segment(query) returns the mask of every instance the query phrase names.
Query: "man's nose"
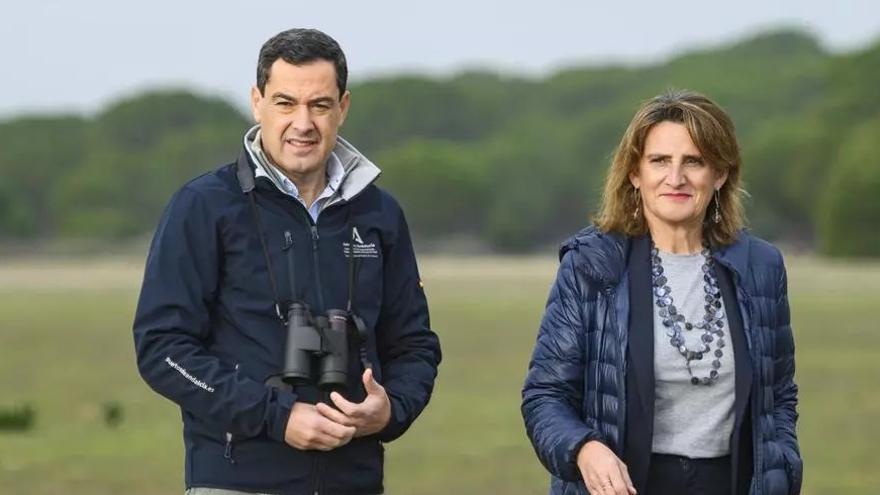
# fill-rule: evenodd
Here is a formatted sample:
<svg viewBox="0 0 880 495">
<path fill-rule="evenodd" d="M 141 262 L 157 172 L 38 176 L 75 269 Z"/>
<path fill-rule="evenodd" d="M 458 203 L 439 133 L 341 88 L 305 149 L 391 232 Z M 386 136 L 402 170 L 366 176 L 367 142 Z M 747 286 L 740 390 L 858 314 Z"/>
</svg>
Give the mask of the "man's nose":
<svg viewBox="0 0 880 495">
<path fill-rule="evenodd" d="M 305 132 L 312 130 L 314 126 L 310 110 L 306 105 L 297 105 L 294 111 L 291 115 L 291 125 L 296 131 Z"/>
</svg>

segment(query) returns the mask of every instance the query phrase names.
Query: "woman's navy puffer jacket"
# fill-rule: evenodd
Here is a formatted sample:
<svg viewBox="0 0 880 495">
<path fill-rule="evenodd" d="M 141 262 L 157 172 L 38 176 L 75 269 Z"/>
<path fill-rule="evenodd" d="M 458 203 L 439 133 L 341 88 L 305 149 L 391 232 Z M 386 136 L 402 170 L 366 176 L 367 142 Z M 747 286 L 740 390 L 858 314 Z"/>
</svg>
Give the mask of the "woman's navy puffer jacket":
<svg viewBox="0 0 880 495">
<path fill-rule="evenodd" d="M 628 283 L 626 271 L 629 239 L 588 227 L 562 245 L 560 253 L 561 262 L 555 283 L 551 290 L 522 393 L 522 411 L 528 435 L 541 461 L 552 475 L 550 495 L 587 494 L 576 463 L 578 450 L 587 441 L 600 440 L 621 456 L 623 451 L 625 416 L 625 363 L 629 309 Z M 751 401 L 754 472 L 750 493 L 756 495 L 783 495 L 800 493 L 802 465 L 795 429 L 796 422 L 797 387 L 794 382 L 794 344 L 790 325 L 786 274 L 781 255 L 775 247 L 743 231 L 735 243 L 714 253 L 715 260 L 728 268 L 733 275 L 755 376 Z"/>
</svg>

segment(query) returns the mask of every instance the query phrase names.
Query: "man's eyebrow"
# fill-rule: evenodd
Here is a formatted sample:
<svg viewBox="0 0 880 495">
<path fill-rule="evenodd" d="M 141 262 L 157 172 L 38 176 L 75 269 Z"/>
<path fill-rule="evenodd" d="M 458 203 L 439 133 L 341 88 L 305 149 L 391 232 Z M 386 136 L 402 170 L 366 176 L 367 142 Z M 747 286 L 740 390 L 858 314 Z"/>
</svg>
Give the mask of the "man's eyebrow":
<svg viewBox="0 0 880 495">
<path fill-rule="evenodd" d="M 298 103 L 298 101 L 295 97 L 281 92 L 277 92 L 272 95 L 272 99 L 276 101 L 281 100 L 288 101 L 294 103 Z M 309 104 L 326 103 L 332 103 L 336 100 L 330 96 L 321 96 L 308 101 Z"/>
<path fill-rule="evenodd" d="M 275 100 L 280 100 L 278 99 L 294 102 L 298 101 L 294 97 L 281 92 L 277 92 L 272 95 L 272 99 Z"/>
<path fill-rule="evenodd" d="M 667 154 L 657 153 L 653 153 L 645 155 L 648 159 L 667 158 L 671 158 L 671 155 Z"/>
</svg>

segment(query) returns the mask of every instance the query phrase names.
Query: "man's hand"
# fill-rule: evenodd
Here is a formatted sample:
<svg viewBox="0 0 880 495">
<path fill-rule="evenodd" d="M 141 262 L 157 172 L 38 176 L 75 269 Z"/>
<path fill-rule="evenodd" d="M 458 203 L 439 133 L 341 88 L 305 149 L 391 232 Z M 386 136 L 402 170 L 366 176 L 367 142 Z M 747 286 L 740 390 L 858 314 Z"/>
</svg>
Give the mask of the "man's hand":
<svg viewBox="0 0 880 495">
<path fill-rule="evenodd" d="M 355 436 L 359 437 L 369 435 L 383 430 L 390 420 L 391 414 L 391 407 L 390 400 L 384 388 L 374 378 L 371 369 L 366 369 L 362 377 L 363 383 L 368 396 L 361 403 L 352 403 L 336 392 L 331 393 L 330 398 L 338 410 L 326 404 L 317 404 L 317 411 L 327 419 L 338 424 L 354 427 L 356 431 Z"/>
<path fill-rule="evenodd" d="M 627 467 L 609 448 L 602 443 L 594 440 L 584 444 L 577 456 L 577 464 L 587 487 L 590 493 L 596 495 L 635 495 L 636 491 L 629 476 Z"/>
<path fill-rule="evenodd" d="M 285 442 L 295 448 L 302 450 L 317 450 L 328 451 L 347 444 L 352 438 L 356 431 L 354 427 L 340 424 L 329 419 L 318 412 L 315 405 L 297 402 L 293 406 L 287 423 L 285 435 Z"/>
</svg>

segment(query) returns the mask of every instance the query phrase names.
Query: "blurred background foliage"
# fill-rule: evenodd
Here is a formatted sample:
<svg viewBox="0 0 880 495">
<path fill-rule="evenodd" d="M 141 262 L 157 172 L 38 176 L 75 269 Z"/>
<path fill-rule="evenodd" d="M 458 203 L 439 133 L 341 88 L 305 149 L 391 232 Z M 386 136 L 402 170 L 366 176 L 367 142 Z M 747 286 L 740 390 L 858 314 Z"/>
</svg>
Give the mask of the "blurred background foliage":
<svg viewBox="0 0 880 495">
<path fill-rule="evenodd" d="M 380 184 L 395 193 L 404 205 L 415 235 L 428 242 L 467 238 L 492 251 L 520 252 L 557 242 L 587 223 L 597 203 L 611 152 L 640 102 L 669 88 L 688 88 L 707 94 L 728 110 L 736 123 L 744 157 L 749 216 L 753 230 L 761 236 L 833 256 L 880 256 L 880 233 L 875 227 L 880 209 L 880 51 L 880 42 L 854 53 L 830 54 L 811 35 L 795 30 L 777 30 L 719 48 L 687 53 L 657 65 L 571 67 L 538 79 L 471 71 L 449 77 L 401 76 L 371 80 L 351 86 L 353 107 L 341 133 L 384 170 Z M 236 158 L 250 118 L 226 101 L 181 90 L 149 91 L 111 104 L 94 116 L 60 115 L 20 116 L 0 123 L 0 241 L 36 241 L 78 238 L 114 241 L 148 236 L 169 196 L 187 180 Z"/>
</svg>

